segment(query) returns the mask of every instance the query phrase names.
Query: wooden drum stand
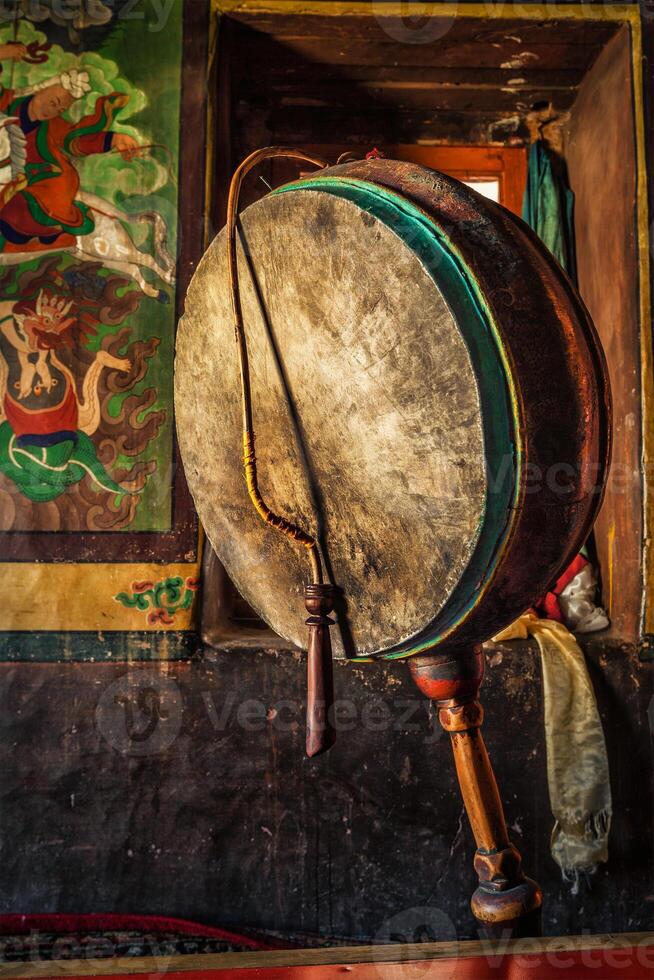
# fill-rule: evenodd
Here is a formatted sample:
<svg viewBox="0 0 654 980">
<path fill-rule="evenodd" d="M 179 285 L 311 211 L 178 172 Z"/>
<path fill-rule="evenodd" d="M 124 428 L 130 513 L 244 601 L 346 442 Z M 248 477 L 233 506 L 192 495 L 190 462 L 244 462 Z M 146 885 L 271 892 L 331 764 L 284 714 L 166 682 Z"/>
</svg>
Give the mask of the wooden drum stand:
<svg viewBox="0 0 654 980">
<path fill-rule="evenodd" d="M 500 794 L 481 730 L 485 714 L 478 696 L 484 674 L 485 660 L 481 643 L 457 647 L 446 645 L 429 655 L 415 656 L 409 660 L 410 675 L 420 691 L 436 705 L 440 724 L 450 737 L 460 789 L 477 848 L 473 865 L 480 881 L 471 901 L 472 911 L 483 932 L 490 937 L 517 938 L 540 935 L 542 895 L 539 885 L 523 873 L 521 855 L 509 838 Z M 306 748 L 310 757 L 325 751 L 335 742 L 335 734 L 331 721 L 333 706 L 332 662 L 329 629 L 335 622 L 328 617 L 333 608 L 333 588 L 329 585 L 305 587 L 309 631 Z"/>
<path fill-rule="evenodd" d="M 538 884 L 524 875 L 521 865 L 521 855 L 509 839 L 502 804 L 493 770 L 480 728 L 483 721 L 483 708 L 477 697 L 484 673 L 484 657 L 481 644 L 459 648 L 447 647 L 430 655 L 413 657 L 409 662 L 411 674 L 420 691 L 436 705 L 440 723 L 450 736 L 461 793 L 477 847 L 473 865 L 480 881 L 471 901 L 472 913 L 487 934 L 517 937 L 539 935 L 542 895 Z"/>
</svg>

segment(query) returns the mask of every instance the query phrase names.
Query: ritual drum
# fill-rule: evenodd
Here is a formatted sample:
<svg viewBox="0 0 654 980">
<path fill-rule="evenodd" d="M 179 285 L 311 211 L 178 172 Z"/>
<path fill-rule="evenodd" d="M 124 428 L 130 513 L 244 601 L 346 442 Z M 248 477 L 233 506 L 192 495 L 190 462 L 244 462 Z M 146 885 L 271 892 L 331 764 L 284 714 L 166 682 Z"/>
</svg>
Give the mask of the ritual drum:
<svg viewBox="0 0 654 980">
<path fill-rule="evenodd" d="M 325 169 L 277 189 L 244 211 L 237 234 L 237 196 L 245 173 L 266 157 L 294 154 L 274 147 L 253 153 L 233 175 L 226 228 L 212 243 L 192 278 L 178 335 L 175 390 L 178 434 L 188 482 L 209 540 L 242 594 L 278 634 L 303 646 L 303 600 L 309 615 L 306 753 L 314 757 L 335 741 L 330 631 L 338 653 L 354 659 L 408 658 L 417 687 L 434 702 L 440 722 L 450 734 L 461 791 L 477 845 L 474 865 L 479 881 L 470 906 L 486 932 L 520 936 L 538 931 L 541 890 L 522 870 L 520 854 L 510 840 L 496 783 L 480 730 L 483 712 L 478 696 L 484 662 L 481 643 L 509 624 L 547 591 L 585 540 L 599 506 L 609 455 L 609 394 L 605 365 L 590 318 L 572 284 L 533 233 L 510 213 L 457 181 L 412 164 L 374 158 Z"/>
<path fill-rule="evenodd" d="M 247 343 L 260 487 L 270 505 L 317 536 L 327 576 L 342 597 L 332 638 L 337 654 L 358 658 L 401 658 L 453 643 L 483 641 L 502 629 L 545 593 L 586 539 L 600 502 L 609 450 L 609 398 L 605 365 L 590 318 L 574 287 L 530 229 L 507 211 L 456 180 L 410 163 L 372 159 L 324 169 L 273 191 L 241 214 L 238 272 Z M 206 535 L 241 593 L 276 633 L 299 645 L 305 645 L 301 598 L 309 570 L 304 551 L 261 521 L 250 502 L 242 470 L 239 374 L 229 291 L 225 231 L 214 239 L 193 276 L 178 334 L 175 389 L 178 435 L 187 477 Z"/>
</svg>

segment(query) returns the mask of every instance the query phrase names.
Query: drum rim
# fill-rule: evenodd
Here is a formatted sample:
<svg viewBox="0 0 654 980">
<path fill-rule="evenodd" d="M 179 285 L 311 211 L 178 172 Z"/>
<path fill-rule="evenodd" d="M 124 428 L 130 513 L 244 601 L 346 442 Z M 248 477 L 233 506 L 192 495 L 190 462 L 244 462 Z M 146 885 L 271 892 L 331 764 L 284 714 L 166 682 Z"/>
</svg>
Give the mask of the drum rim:
<svg viewBox="0 0 654 980">
<path fill-rule="evenodd" d="M 611 393 L 605 357 L 594 324 L 577 290 L 533 230 L 517 216 L 452 178 L 414 163 L 374 159 L 350 162 L 330 169 L 328 173 L 373 181 L 413 201 L 443 226 L 451 230 L 451 237 L 484 287 L 506 343 L 519 392 L 523 424 L 526 466 L 547 467 L 551 462 L 535 442 L 533 423 L 543 420 L 537 408 L 542 395 L 542 378 L 525 349 L 525 332 L 534 330 L 547 356 L 550 379 L 561 369 L 567 383 L 575 379 L 576 427 L 567 425 L 564 437 L 566 459 L 578 470 L 584 495 L 565 508 L 560 499 L 549 513 L 543 509 L 540 494 L 523 493 L 511 543 L 487 598 L 449 642 L 460 644 L 477 642 L 503 630 L 549 589 L 584 542 L 601 505 L 610 458 L 611 440 Z M 537 538 L 537 561 L 534 557 L 533 528 L 549 525 L 548 533 Z M 511 287 L 518 275 L 523 282 L 522 296 Z M 595 474 L 591 482 L 580 477 L 582 469 Z M 503 269 L 510 277 L 498 280 L 497 273 Z M 539 307 L 526 297 L 539 295 Z M 519 316 L 513 305 L 519 299 Z M 488 231 L 495 247 L 489 247 Z"/>
</svg>

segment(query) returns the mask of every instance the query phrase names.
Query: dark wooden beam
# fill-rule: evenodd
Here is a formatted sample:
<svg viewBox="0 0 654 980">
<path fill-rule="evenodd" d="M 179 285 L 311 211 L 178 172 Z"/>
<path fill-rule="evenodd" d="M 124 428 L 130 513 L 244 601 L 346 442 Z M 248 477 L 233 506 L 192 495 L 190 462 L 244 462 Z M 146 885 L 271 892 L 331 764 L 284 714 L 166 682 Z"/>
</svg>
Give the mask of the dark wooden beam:
<svg viewBox="0 0 654 980">
<path fill-rule="evenodd" d="M 229 18 L 258 32 L 272 36 L 279 40 L 304 38 L 377 41 L 398 40 L 398 30 L 403 28 L 408 36 L 425 26 L 429 33 L 454 43 L 465 42 L 473 38 L 482 44 L 496 44 L 516 50 L 521 46 L 544 42 L 576 44 L 583 47 L 589 44 L 605 44 L 621 26 L 602 20 L 602 5 L 598 3 L 597 20 L 579 21 L 546 19 L 529 21 L 509 18 L 502 20 L 461 16 L 449 17 L 432 16 L 405 20 L 380 16 L 322 15 L 307 5 L 307 11 L 301 14 L 269 13 L 252 10 L 230 11 Z M 416 48 L 421 45 L 409 42 L 407 46 Z"/>
<path fill-rule="evenodd" d="M 319 108 L 350 109 L 353 103 L 371 111 L 386 107 L 395 109 L 477 111 L 530 111 L 535 104 L 551 100 L 558 109 L 568 109 L 574 101 L 575 90 L 571 88 L 544 88 L 508 87 L 500 89 L 493 87 L 482 88 L 472 84 L 455 86 L 389 87 L 335 83 L 331 85 L 266 87 L 264 97 L 269 104 L 281 109 L 304 106 Z M 256 86 L 241 89 L 240 95 L 256 97 L 260 89 Z"/>
<path fill-rule="evenodd" d="M 255 66 L 265 71 L 266 83 L 275 87 L 294 87 L 300 84 L 328 84 L 332 82 L 349 82 L 367 85 L 375 83 L 388 86 L 398 83 L 406 87 L 429 85 L 469 85 L 472 80 L 479 87 L 503 87 L 518 82 L 526 88 L 576 88 L 584 76 L 583 69 L 560 70 L 523 68 L 519 69 L 481 68 L 470 69 L 465 67 L 348 65 L 342 64 L 337 67 L 296 61 L 291 63 L 260 65 Z M 241 85 L 261 85 L 261 79 L 254 76 L 253 63 L 242 60 L 233 69 L 232 77 Z"/>
<path fill-rule="evenodd" d="M 473 70 L 488 68 L 516 70 L 533 69 L 577 70 L 583 73 L 594 61 L 601 49 L 601 44 L 588 43 L 583 45 L 562 41 L 553 42 L 542 40 L 523 47 L 496 45 L 473 39 L 454 41 L 449 37 L 426 44 L 405 44 L 390 39 L 365 42 L 347 37 L 343 39 L 303 37 L 286 37 L 282 39 L 274 39 L 252 31 L 243 45 L 244 67 L 253 72 L 271 63 L 273 52 L 277 61 L 282 57 L 280 49 L 287 52 L 285 59 L 291 66 L 304 63 L 327 64 L 334 66 L 366 66 L 448 68 L 467 68 Z"/>
<path fill-rule="evenodd" d="M 341 110 L 307 107 L 287 107 L 268 113 L 258 109 L 256 116 L 257 145 L 261 144 L 264 132 L 268 142 L 315 143 L 351 143 L 356 146 L 372 146 L 385 143 L 391 144 L 436 141 L 440 143 L 505 143 L 512 139 L 519 141 L 528 137 L 523 115 L 515 112 L 468 112 L 447 110 L 422 112 L 389 108 L 378 108 L 361 111 L 358 107 L 346 114 Z M 237 123 L 242 133 L 249 133 L 252 116 L 250 106 L 246 103 L 237 107 Z"/>
</svg>

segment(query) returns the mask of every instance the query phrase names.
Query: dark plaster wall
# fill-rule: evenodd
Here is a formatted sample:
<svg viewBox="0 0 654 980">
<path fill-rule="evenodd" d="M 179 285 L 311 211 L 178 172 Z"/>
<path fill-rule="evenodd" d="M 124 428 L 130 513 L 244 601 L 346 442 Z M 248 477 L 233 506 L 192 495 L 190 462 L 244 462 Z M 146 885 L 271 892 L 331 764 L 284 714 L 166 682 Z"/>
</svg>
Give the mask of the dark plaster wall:
<svg viewBox="0 0 654 980">
<path fill-rule="evenodd" d="M 411 937 L 423 921 L 434 938 L 471 937 L 475 929 L 466 903 L 474 885 L 471 838 L 457 791 L 447 738 L 436 731 L 426 703 L 413 691 L 406 666 L 336 666 L 336 683 L 345 729 L 330 754 L 309 762 L 303 755 L 303 657 L 289 652 L 211 654 L 214 660 L 187 664 L 29 664 L 1 666 L 0 905 L 3 912 L 113 911 L 168 914 L 224 924 L 313 932 L 362 939 Z M 521 643 L 493 651 L 484 688 L 487 742 L 494 759 L 513 837 L 546 894 L 544 925 L 547 934 L 651 930 L 654 907 L 652 831 L 652 738 L 646 714 L 652 691 L 652 665 L 640 664 L 624 650 L 591 652 L 591 669 L 608 735 L 615 808 L 610 864 L 576 887 L 563 881 L 547 850 L 551 819 L 548 808 L 537 654 Z"/>
</svg>

